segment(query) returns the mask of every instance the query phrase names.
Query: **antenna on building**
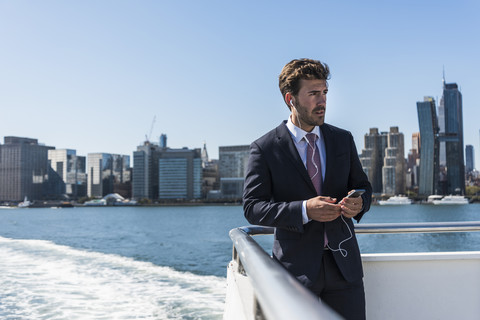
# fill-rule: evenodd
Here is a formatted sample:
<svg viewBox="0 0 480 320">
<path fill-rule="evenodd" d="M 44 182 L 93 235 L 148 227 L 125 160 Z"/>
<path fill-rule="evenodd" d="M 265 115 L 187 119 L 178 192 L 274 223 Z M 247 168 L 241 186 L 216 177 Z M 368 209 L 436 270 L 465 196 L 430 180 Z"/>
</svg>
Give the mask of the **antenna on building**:
<svg viewBox="0 0 480 320">
<path fill-rule="evenodd" d="M 442 83 L 444 89 L 445 87 L 445 68 L 443 64 L 443 72 Z"/>
</svg>

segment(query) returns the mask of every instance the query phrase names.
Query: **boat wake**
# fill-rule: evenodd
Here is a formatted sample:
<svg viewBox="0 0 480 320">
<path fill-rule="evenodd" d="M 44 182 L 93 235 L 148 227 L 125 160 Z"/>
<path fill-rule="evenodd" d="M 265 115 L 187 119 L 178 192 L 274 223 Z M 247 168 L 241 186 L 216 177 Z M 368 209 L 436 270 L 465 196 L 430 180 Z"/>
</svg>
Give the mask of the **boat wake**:
<svg viewBox="0 0 480 320">
<path fill-rule="evenodd" d="M 2 259 L 0 266 L 0 319 L 7 319 L 221 319 L 223 311 L 225 294 L 225 278 L 213 276 L 201 276 L 186 272 L 180 272 L 172 269 L 112 254 L 84 251 L 42 240 L 18 240 L 0 237 L 0 255 Z"/>
</svg>

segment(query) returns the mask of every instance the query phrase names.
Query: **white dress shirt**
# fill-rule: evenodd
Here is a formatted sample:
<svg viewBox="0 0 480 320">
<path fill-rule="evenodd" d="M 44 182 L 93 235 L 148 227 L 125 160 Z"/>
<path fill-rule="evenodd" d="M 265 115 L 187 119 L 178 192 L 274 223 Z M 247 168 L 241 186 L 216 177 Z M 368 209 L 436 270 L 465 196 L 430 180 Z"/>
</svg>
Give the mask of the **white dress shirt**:
<svg viewBox="0 0 480 320">
<path fill-rule="evenodd" d="M 299 154 L 305 167 L 307 166 L 307 148 L 308 144 L 305 137 L 307 133 L 309 133 L 294 125 L 290 117 L 289 117 L 286 125 L 288 129 Z M 322 182 L 325 176 L 326 160 L 326 154 L 324 140 L 322 135 L 319 126 L 315 126 L 311 133 L 315 133 L 319 137 L 316 141 L 317 146 L 320 154 L 320 158 L 322 175 Z M 307 215 L 306 204 L 307 200 L 304 200 L 302 207 L 302 215 L 304 224 L 310 221 Z"/>
</svg>

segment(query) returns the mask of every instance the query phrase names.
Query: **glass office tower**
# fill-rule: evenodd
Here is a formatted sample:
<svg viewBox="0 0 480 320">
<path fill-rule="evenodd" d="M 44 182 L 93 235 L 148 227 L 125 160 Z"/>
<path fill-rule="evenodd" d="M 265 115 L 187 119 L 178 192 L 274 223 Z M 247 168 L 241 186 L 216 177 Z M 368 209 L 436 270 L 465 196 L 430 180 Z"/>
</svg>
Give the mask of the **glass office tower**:
<svg viewBox="0 0 480 320">
<path fill-rule="evenodd" d="M 51 181 L 54 192 L 51 193 L 58 195 L 66 195 L 74 199 L 86 196 L 87 192 L 86 160 L 86 157 L 76 155 L 76 150 L 68 149 L 48 150 L 48 160 L 51 170 L 49 174 L 49 179 L 55 180 L 55 182 Z"/>
<path fill-rule="evenodd" d="M 442 96 L 439 103 L 437 117 L 438 121 L 439 131 L 441 133 L 445 132 L 445 115 L 444 100 L 443 96 Z M 445 143 L 446 142 L 441 139 L 439 141 L 439 159 L 440 171 L 441 169 L 446 167 L 446 156 L 445 147 Z"/>
<path fill-rule="evenodd" d="M 418 182 L 419 186 L 419 195 L 430 196 L 428 195 L 438 194 L 439 157 L 439 145 L 438 134 L 439 130 L 434 99 L 426 96 L 423 102 L 417 102 L 417 109 L 420 132 L 420 166 Z"/>
<path fill-rule="evenodd" d="M 229 199 L 241 199 L 243 194 L 245 172 L 247 168 L 250 151 L 249 145 L 240 145 L 238 146 L 223 146 L 219 147 L 219 165 L 220 183 L 221 197 Z"/>
<path fill-rule="evenodd" d="M 136 151 L 133 152 L 133 168 L 132 191 L 132 195 L 134 199 L 158 199 L 158 165 L 159 155 L 163 148 L 149 142 L 145 142 L 144 145 L 138 146 Z"/>
<path fill-rule="evenodd" d="M 446 156 L 446 165 L 447 169 L 446 174 L 446 180 L 447 184 L 445 190 L 447 194 L 465 194 L 465 179 L 464 156 L 463 122 L 462 96 L 456 83 L 452 83 L 450 84 L 444 83 L 443 94 L 445 118 L 445 130 L 443 138 L 445 142 Z"/>
<path fill-rule="evenodd" d="M 201 190 L 202 182 L 202 162 L 200 149 L 167 149 L 162 150 L 159 154 L 158 169 L 158 198 L 161 200 L 190 200 L 202 198 Z"/>
<path fill-rule="evenodd" d="M 465 151 L 466 153 L 466 172 L 467 174 L 472 172 L 475 169 L 474 164 L 474 149 L 473 145 L 466 145 Z"/>
<path fill-rule="evenodd" d="M 111 154 L 105 153 L 88 153 L 88 197 L 103 197 L 111 193 L 117 193 L 126 198 L 131 198 L 131 180 L 130 157 L 126 155 Z"/>
</svg>

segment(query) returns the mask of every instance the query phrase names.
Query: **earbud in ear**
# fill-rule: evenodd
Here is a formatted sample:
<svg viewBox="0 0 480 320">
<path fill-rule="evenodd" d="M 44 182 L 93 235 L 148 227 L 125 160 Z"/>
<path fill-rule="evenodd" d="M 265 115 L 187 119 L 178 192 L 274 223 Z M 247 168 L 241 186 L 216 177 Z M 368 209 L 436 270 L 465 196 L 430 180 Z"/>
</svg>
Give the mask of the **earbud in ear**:
<svg viewBox="0 0 480 320">
<path fill-rule="evenodd" d="M 295 107 L 293 103 L 293 99 L 290 99 L 290 104 L 294 109 Z"/>
</svg>

